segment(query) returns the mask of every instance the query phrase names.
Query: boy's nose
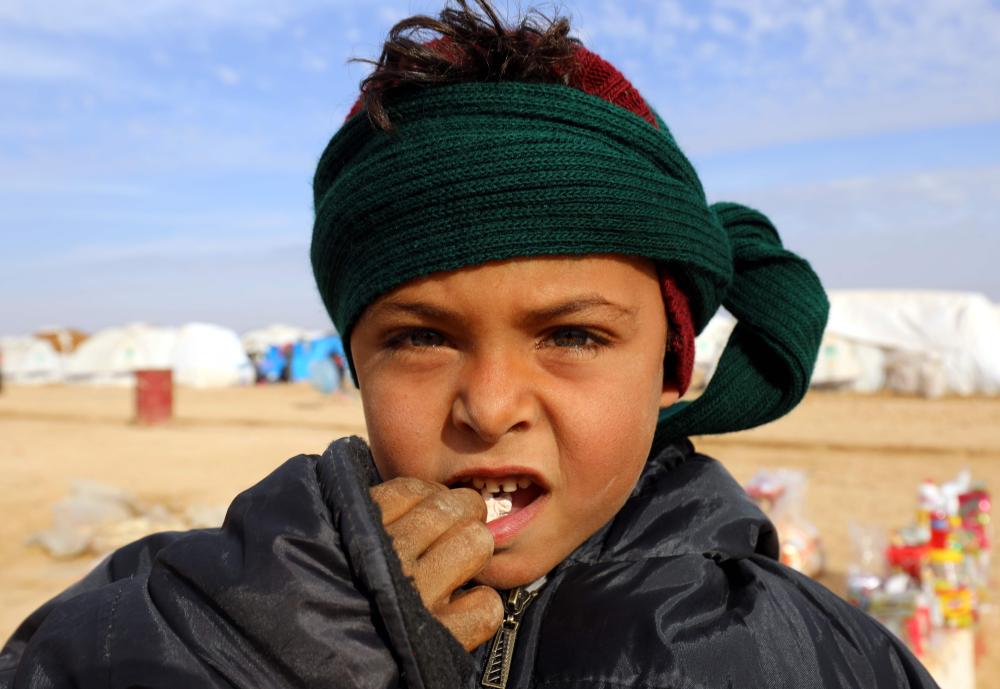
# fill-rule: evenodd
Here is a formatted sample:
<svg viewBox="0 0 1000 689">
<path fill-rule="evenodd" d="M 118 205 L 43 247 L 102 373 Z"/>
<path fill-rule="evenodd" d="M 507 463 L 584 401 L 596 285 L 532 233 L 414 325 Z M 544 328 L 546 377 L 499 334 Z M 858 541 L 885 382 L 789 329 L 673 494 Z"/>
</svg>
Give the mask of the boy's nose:
<svg viewBox="0 0 1000 689">
<path fill-rule="evenodd" d="M 492 444 L 498 442 L 506 433 L 527 430 L 534 424 L 537 416 L 537 404 L 532 392 L 529 374 L 507 358 L 495 356 L 471 360 L 463 367 L 456 397 L 453 402 L 452 413 L 453 423 L 462 430 L 473 432 L 485 442 Z"/>
</svg>

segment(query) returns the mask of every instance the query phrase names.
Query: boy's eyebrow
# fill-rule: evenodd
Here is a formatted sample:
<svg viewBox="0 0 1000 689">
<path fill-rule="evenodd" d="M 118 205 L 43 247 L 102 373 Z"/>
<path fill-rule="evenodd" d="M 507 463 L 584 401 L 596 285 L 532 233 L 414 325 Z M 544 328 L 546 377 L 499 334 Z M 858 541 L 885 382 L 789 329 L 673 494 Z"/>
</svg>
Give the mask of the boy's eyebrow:
<svg viewBox="0 0 1000 689">
<path fill-rule="evenodd" d="M 608 300 L 600 295 L 584 295 L 547 307 L 530 311 L 525 314 L 524 320 L 529 323 L 541 323 L 595 309 L 607 309 L 616 312 L 616 317 L 631 317 L 635 315 L 636 310 Z"/>
<path fill-rule="evenodd" d="M 372 310 L 374 312 L 383 312 L 407 314 L 434 320 L 458 320 L 458 315 L 450 310 L 438 307 L 422 302 L 384 301 L 376 305 Z"/>
<path fill-rule="evenodd" d="M 594 309 L 609 309 L 615 312 L 616 317 L 634 317 L 636 309 L 627 307 L 608 300 L 601 295 L 582 295 L 553 305 L 528 311 L 523 315 L 522 320 L 529 324 L 542 323 Z M 462 320 L 461 316 L 452 310 L 423 302 L 386 301 L 377 305 L 374 310 L 378 312 L 401 313 L 441 321 L 451 321 L 456 322 Z"/>
</svg>

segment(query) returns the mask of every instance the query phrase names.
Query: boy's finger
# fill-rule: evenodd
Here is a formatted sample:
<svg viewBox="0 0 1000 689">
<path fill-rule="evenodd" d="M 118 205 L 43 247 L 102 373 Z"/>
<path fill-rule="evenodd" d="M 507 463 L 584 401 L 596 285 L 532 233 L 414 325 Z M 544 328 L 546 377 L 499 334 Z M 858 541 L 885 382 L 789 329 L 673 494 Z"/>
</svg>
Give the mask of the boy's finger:
<svg viewBox="0 0 1000 689">
<path fill-rule="evenodd" d="M 425 605 L 431 610 L 443 603 L 451 600 L 453 592 L 484 569 L 492 556 L 494 547 L 493 535 L 483 522 L 466 520 L 454 526 L 432 544 L 411 566 L 411 575 Z"/>
<path fill-rule="evenodd" d="M 458 489 L 437 491 L 427 496 L 410 510 L 386 526 L 386 531 L 392 539 L 397 554 L 404 563 L 415 561 L 439 538 L 455 525 L 464 521 L 480 521 L 485 519 L 485 504 L 481 496 L 472 489 Z"/>
<path fill-rule="evenodd" d="M 480 586 L 458 594 L 435 616 L 464 647 L 466 651 L 471 651 L 488 641 L 496 632 L 502 622 L 504 613 L 502 601 L 498 593 L 492 588 L 485 586 Z"/>
<path fill-rule="evenodd" d="M 444 485 L 409 477 L 393 479 L 373 487 L 369 491 L 371 498 L 380 508 L 383 526 L 390 524 L 406 513 L 430 495 L 447 489 Z"/>
</svg>

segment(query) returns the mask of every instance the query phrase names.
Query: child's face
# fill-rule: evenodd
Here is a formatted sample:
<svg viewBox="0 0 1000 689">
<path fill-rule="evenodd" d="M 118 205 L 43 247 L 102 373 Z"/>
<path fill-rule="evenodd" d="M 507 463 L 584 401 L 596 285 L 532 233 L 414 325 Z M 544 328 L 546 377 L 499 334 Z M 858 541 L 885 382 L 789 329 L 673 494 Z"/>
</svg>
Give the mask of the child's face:
<svg viewBox="0 0 1000 689">
<path fill-rule="evenodd" d="M 531 485 L 513 492 L 511 514 L 491 522 L 496 554 L 477 580 L 500 589 L 531 582 L 550 570 L 618 511 L 636 482 L 651 445 L 659 408 L 677 400 L 676 388 L 663 384 L 667 323 L 655 266 L 647 260 L 612 256 L 578 258 L 534 258 L 505 261 L 435 275 L 407 283 L 370 305 L 355 327 L 351 341 L 374 461 L 385 480 L 407 475 L 456 487 L 471 479 L 531 479 Z"/>
</svg>

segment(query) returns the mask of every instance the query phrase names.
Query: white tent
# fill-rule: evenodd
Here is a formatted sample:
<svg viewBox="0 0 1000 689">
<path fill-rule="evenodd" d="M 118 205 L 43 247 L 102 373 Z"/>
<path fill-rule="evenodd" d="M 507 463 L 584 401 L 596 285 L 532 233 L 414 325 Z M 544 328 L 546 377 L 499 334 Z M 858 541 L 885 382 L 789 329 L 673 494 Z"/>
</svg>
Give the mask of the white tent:
<svg viewBox="0 0 1000 689">
<path fill-rule="evenodd" d="M 834 291 L 830 293 L 831 309 L 827 333 L 867 348 L 878 348 L 884 352 L 885 386 L 896 391 L 933 396 L 948 393 L 964 395 L 1000 393 L 1000 323 L 993 304 L 982 295 L 970 293 L 920 291 Z"/>
<path fill-rule="evenodd" d="M 828 332 L 824 335 L 811 381 L 812 385 L 831 388 L 846 388 L 863 392 L 874 392 L 883 388 L 886 380 L 885 363 L 887 354 L 879 347 L 860 343 Z M 714 316 L 700 335 L 696 338 L 695 351 L 695 373 L 693 385 L 704 386 L 714 373 L 721 355 L 736 324 L 735 319 L 727 313 L 721 312 Z"/>
<path fill-rule="evenodd" d="M 323 333 L 285 324 L 272 324 L 265 327 L 247 332 L 240 337 L 244 350 L 252 355 L 265 352 L 272 346 L 280 346 L 288 344 L 293 344 L 298 341 L 314 339 Z"/>
<path fill-rule="evenodd" d="M 66 360 L 66 380 L 73 382 L 84 382 L 98 384 L 114 384 L 129 385 L 133 383 L 133 371 L 143 369 L 166 369 L 172 366 L 172 355 L 177 339 L 177 331 L 172 328 L 157 327 L 139 323 L 109 328 L 96 333 L 81 344 Z"/>
<path fill-rule="evenodd" d="M 145 369 L 172 369 L 174 382 L 180 385 L 203 387 L 222 386 L 247 383 L 253 381 L 253 369 L 235 332 L 216 325 L 193 323 L 178 328 L 156 327 L 143 324 L 136 324 L 106 329 L 95 334 L 82 344 L 66 361 L 66 380 L 75 382 L 130 385 L 134 383 L 133 371 Z"/>
<path fill-rule="evenodd" d="M 691 387 L 705 386 L 714 373 L 720 357 L 736 324 L 735 319 L 727 313 L 719 311 L 709 322 L 697 337 L 695 343 L 695 351 L 694 374 Z"/>
<path fill-rule="evenodd" d="M 177 332 L 177 337 L 172 356 L 175 383 L 198 387 L 213 387 L 253 383 L 254 369 L 237 334 L 233 331 L 216 325 L 201 323 L 193 323 L 182 326 Z"/>
<path fill-rule="evenodd" d="M 825 333 L 818 354 L 811 380 L 812 385 L 822 387 L 841 387 L 851 384 L 861 376 L 862 368 L 855 343 L 844 338 L 831 333 Z"/>
<path fill-rule="evenodd" d="M 63 359 L 49 342 L 32 336 L 11 336 L 9 337 L 0 337 L 0 353 L 2 353 L 2 376 L 5 381 L 23 384 L 40 384 L 58 382 L 63 378 Z"/>
<path fill-rule="evenodd" d="M 830 319 L 818 356 L 812 379 L 812 385 L 870 392 L 886 389 L 925 396 L 984 394 L 1000 394 L 1000 308 L 980 294 L 924 291 L 832 291 Z M 696 379 L 702 382 L 710 378 L 735 323 L 729 314 L 720 312 L 697 338 L 695 357 Z"/>
<path fill-rule="evenodd" d="M 826 330 L 823 337 L 811 379 L 811 386 L 851 390 L 859 392 L 875 392 L 886 388 L 887 372 L 887 352 L 878 346 L 849 339 Z"/>
</svg>

